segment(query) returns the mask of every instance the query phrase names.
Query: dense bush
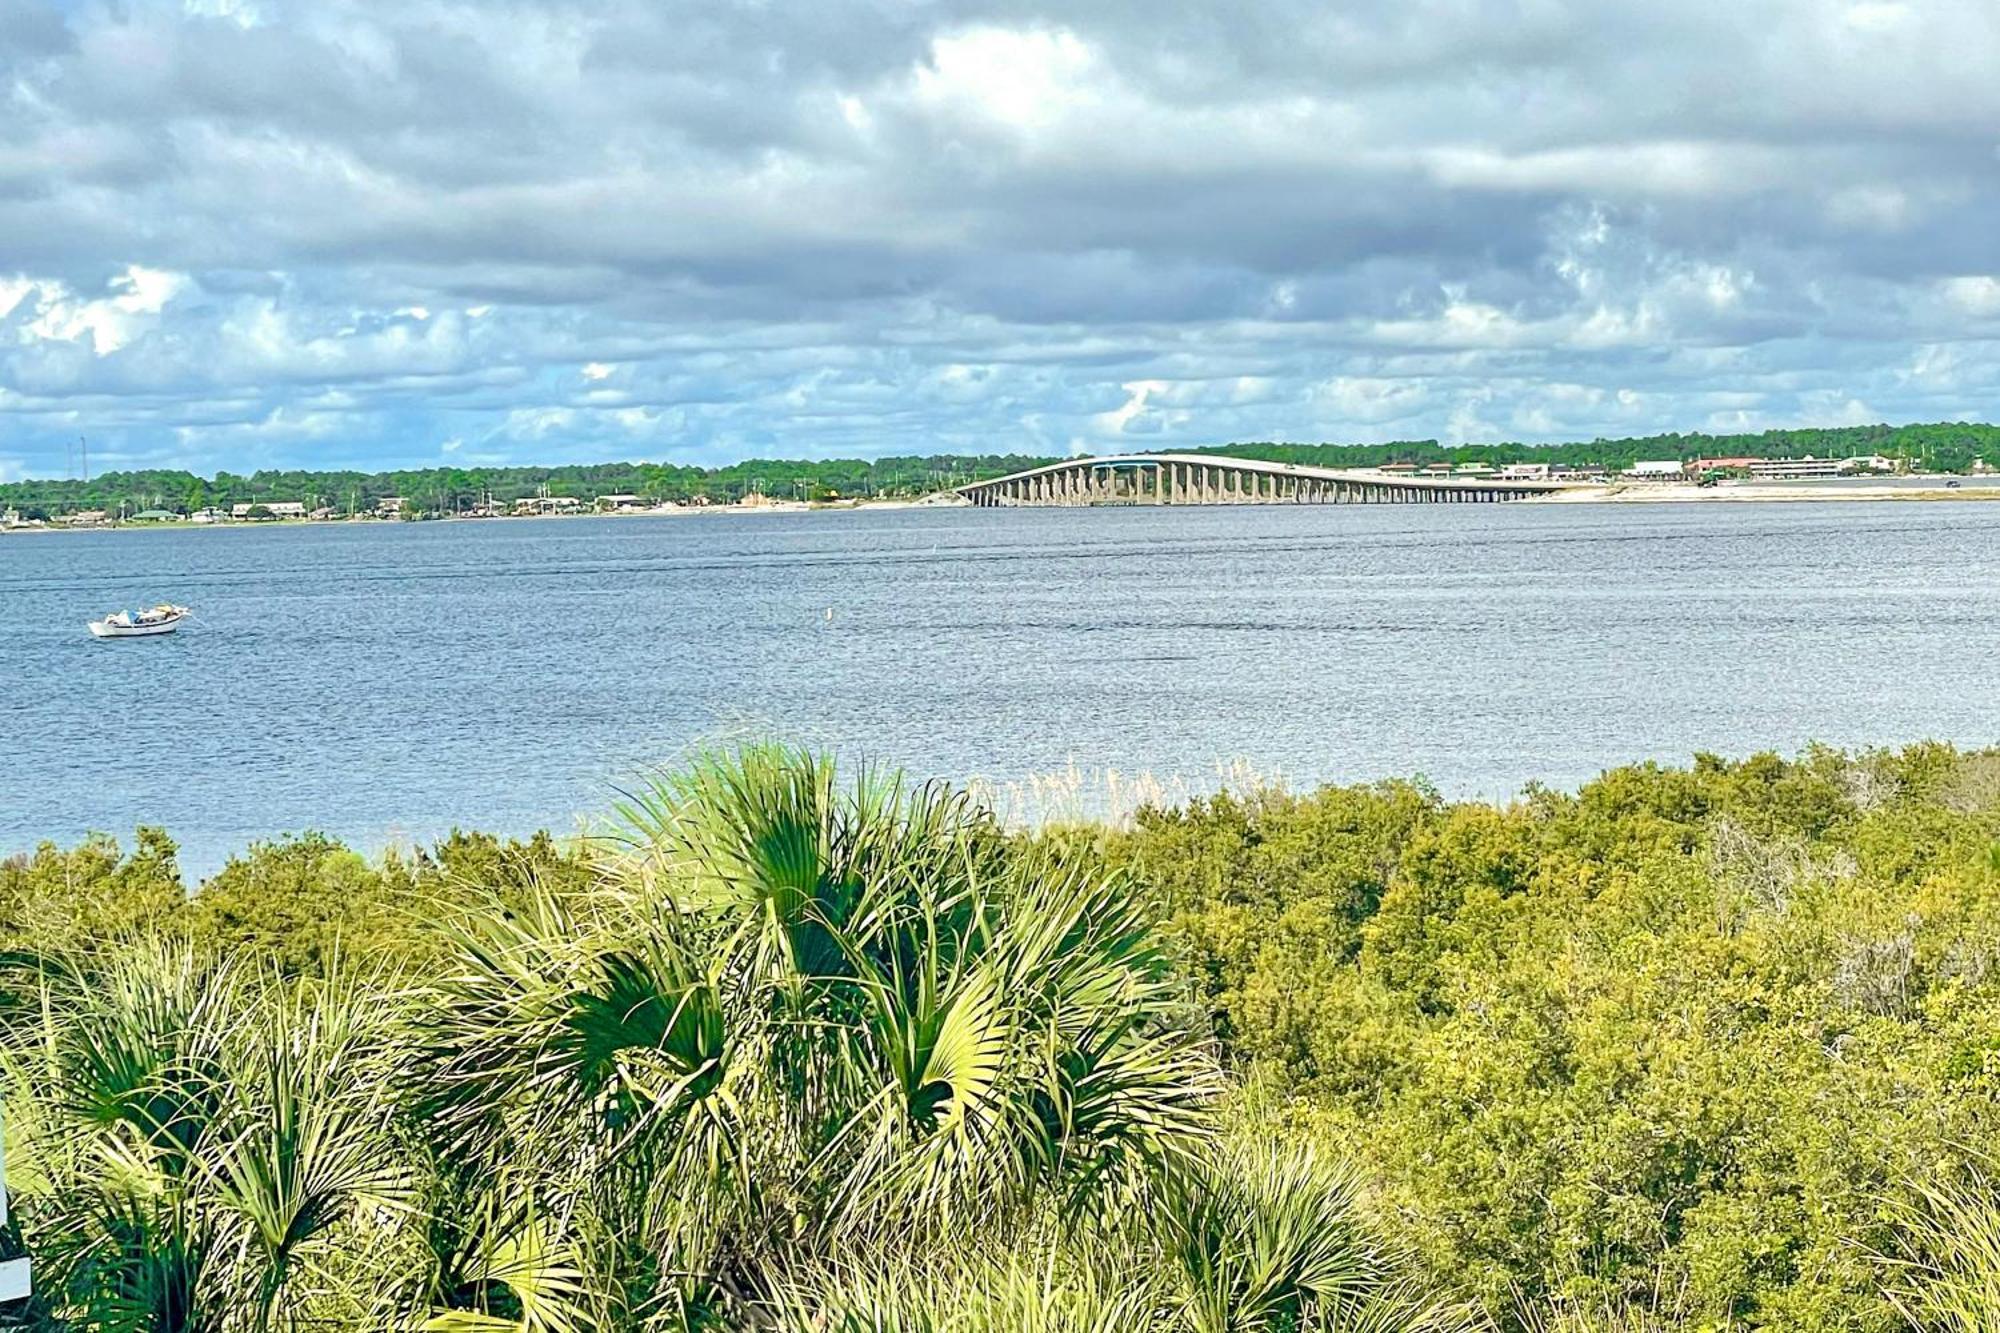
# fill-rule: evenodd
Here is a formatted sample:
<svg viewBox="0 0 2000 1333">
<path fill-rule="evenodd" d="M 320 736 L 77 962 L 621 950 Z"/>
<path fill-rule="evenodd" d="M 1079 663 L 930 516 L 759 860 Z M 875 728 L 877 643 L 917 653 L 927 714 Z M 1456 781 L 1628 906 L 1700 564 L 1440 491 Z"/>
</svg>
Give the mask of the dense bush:
<svg viewBox="0 0 2000 1333">
<path fill-rule="evenodd" d="M 765 749 L 702 767 L 626 809 L 621 839 L 571 847 L 470 835 L 369 861 L 315 835 L 257 845 L 188 898 L 165 835 L 145 829 L 129 856 L 104 838 L 0 863 L 0 1067 L 10 1110 L 8 1170 L 54 1328 L 224 1330 L 270 1328 L 956 1330 L 1522 1330 L 1526 1333 L 2000 1328 L 2000 1203 L 1990 1151 L 2000 1112 L 2000 756 L 1920 747 L 1616 769 L 1572 795 L 1538 790 L 1508 807 L 1451 803 L 1417 783 L 1227 794 L 1107 827 L 1009 834 L 958 794 L 870 777 L 843 787 L 821 761 Z"/>
<path fill-rule="evenodd" d="M 1655 1317 L 1681 1328 L 1880 1329 L 1903 1325 L 1882 1291 L 1904 1235 L 1898 1208 L 1914 1181 L 1957 1180 L 1996 1127 L 2000 1039 L 2000 758 L 1924 745 L 1898 753 L 1699 761 L 1688 771 L 1645 766 L 1609 772 L 1574 796 L 1538 791 L 1510 808 L 1450 804 L 1406 784 L 1224 797 L 1142 817 L 1131 831 L 1097 836 L 1110 858 L 1157 891 L 1239 1076 L 1291 1093 L 1294 1128 L 1381 1179 L 1402 1232 L 1437 1273 L 1464 1281 L 1499 1315 L 1517 1306 Z"/>
</svg>

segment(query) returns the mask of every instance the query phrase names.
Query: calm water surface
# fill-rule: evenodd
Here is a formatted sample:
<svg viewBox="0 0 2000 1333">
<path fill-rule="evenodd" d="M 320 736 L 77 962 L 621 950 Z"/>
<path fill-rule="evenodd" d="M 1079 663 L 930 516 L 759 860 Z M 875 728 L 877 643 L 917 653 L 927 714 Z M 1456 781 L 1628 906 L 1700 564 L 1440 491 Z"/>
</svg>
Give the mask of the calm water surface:
<svg viewBox="0 0 2000 1333">
<path fill-rule="evenodd" d="M 365 846 L 468 826 L 523 832 L 605 806 L 612 784 L 720 736 L 772 731 L 939 776 L 1008 779 L 1079 765 L 1203 777 L 1232 759 L 1300 783 L 1422 773 L 1451 795 L 1506 797 L 1531 780 L 1571 786 L 1616 763 L 1807 743 L 1995 742 L 1994 675 L 2000 660 L 2000 504 L 1757 504 L 1638 506 L 1539 505 L 1121 510 L 956 510 L 31 535 L 0 540 L 0 852 L 157 822 L 181 839 L 187 869 L 204 874 L 252 838 L 317 826 Z M 191 603 L 199 622 L 164 639 L 95 642 L 83 624 L 110 609 L 168 599 Z"/>
</svg>

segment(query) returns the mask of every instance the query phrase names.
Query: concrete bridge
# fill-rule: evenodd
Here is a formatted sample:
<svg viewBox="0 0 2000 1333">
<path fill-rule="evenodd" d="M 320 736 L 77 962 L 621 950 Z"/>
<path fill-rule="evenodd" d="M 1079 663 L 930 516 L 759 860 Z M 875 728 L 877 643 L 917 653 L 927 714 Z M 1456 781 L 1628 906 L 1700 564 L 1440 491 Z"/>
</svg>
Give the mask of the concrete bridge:
<svg viewBox="0 0 2000 1333">
<path fill-rule="evenodd" d="M 1214 455 L 1160 454 L 1079 458 L 959 487 L 956 492 L 982 507 L 1002 506 L 1299 503 L 1460 503 L 1493 502 L 1545 495 L 1571 488 L 1567 483 L 1387 474 L 1371 470 L 1341 470 Z"/>
</svg>

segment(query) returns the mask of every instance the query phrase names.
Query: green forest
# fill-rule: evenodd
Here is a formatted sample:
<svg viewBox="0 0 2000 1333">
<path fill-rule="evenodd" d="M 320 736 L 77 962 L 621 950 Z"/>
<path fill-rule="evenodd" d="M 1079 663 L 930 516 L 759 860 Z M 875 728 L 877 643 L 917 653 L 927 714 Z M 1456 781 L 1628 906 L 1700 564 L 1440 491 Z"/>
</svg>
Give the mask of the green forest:
<svg viewBox="0 0 2000 1333">
<path fill-rule="evenodd" d="M 1051 460 L 1020 456 L 938 457 L 806 461 L 752 460 L 714 469 L 651 463 L 614 463 L 542 467 L 452 467 L 367 473 L 356 471 L 263 470 L 246 476 L 223 472 L 206 479 L 182 470 L 109 471 L 89 479 L 47 479 L 0 483 L 0 509 L 13 507 L 27 517 L 46 518 L 85 509 L 136 512 L 156 508 L 187 514 L 203 508 L 272 501 L 300 502 L 342 513 L 371 511 L 383 498 L 398 497 L 420 511 L 447 514 L 471 509 L 487 499 L 503 504 L 545 493 L 588 501 L 605 494 L 631 494 L 654 500 L 732 503 L 752 493 L 783 499 L 814 500 L 922 495 L 985 477 L 1002 475 Z"/>
<path fill-rule="evenodd" d="M 588 501 L 602 494 L 633 494 L 649 500 L 733 502 L 753 493 L 786 499 L 910 497 L 1058 461 L 1050 456 L 998 455 L 816 460 L 749 460 L 714 469 L 653 463 L 612 463 L 550 467 L 453 467 L 380 472 L 275 470 L 203 478 L 182 470 L 111 471 L 89 479 L 42 479 L 0 483 L 0 507 L 40 520 L 84 510 L 193 512 L 206 507 L 285 500 L 345 512 L 367 512 L 386 497 L 399 497 L 421 512 L 447 514 L 469 510 L 488 498 L 503 504 L 542 493 Z M 1787 430 L 1741 435 L 1680 434 L 1553 445 L 1510 444 L 1443 446 L 1433 439 L 1370 445 L 1241 443 L 1189 451 L 1340 468 L 1371 467 L 1392 462 L 1498 463 L 1528 461 L 1624 468 L 1641 459 L 1690 459 L 1698 456 L 1845 457 L 1879 454 L 1934 471 L 1965 472 L 1977 461 L 2000 467 L 2000 425 L 1944 423 Z"/>
<path fill-rule="evenodd" d="M 1013 829 L 963 792 L 772 745 L 717 754 L 630 794 L 586 839 L 509 841 L 473 832 L 368 858 L 316 834 L 254 845 L 190 893 L 166 832 L 49 846 L 0 864 L 0 1070 L 14 1234 L 36 1265 L 28 1327 L 53 1330 L 781 1331 L 785 1333 L 1723 1333 L 1728 1330 L 1991 1332 L 2000 1318 L 2000 753 L 1917 746 L 1617 768 L 1573 793 L 1534 789 L 1507 805 L 1448 801 L 1419 781 L 1230 792 L 1111 823 Z"/>
<path fill-rule="evenodd" d="M 1875 455 L 1908 460 L 1913 468 L 1944 472 L 1965 473 L 1978 461 L 2000 467 L 2000 425 L 1949 423 L 1774 430 L 1741 434 L 1682 433 L 1542 445 L 1516 443 L 1442 446 L 1434 439 L 1374 445 L 1239 443 L 1204 451 L 1290 463 L 1332 467 L 1370 467 L 1392 462 L 1508 463 L 1537 462 L 1575 466 L 1601 465 L 1616 472 L 1642 460 L 1691 460 L 1698 457 L 1792 457 L 1841 458 Z"/>
</svg>

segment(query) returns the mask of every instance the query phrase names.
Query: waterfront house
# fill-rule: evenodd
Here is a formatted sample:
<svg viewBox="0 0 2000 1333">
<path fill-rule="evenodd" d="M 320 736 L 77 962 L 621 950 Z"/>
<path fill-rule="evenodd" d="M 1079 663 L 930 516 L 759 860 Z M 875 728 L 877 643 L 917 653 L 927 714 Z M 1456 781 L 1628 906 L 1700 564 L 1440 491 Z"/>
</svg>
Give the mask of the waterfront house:
<svg viewBox="0 0 2000 1333">
<path fill-rule="evenodd" d="M 229 516 L 218 508 L 204 508 L 193 511 L 189 516 L 189 522 L 197 524 L 211 524 L 228 520 Z"/>
<path fill-rule="evenodd" d="M 1716 457 L 1712 458 L 1698 458 L 1687 464 L 1685 470 L 1689 476 L 1701 477 L 1711 472 L 1738 473 L 1749 474 L 1760 460 L 1752 457 Z"/>
<path fill-rule="evenodd" d="M 644 502 L 641 497 L 635 494 L 607 494 L 597 496 L 595 502 L 597 508 L 601 510 L 628 511 L 642 507 Z"/>
<path fill-rule="evenodd" d="M 260 508 L 268 513 L 270 519 L 303 519 L 307 517 L 307 510 L 303 502 L 277 501 L 235 503 L 231 509 L 231 518 L 238 520 L 249 520 L 252 510 Z"/>
<path fill-rule="evenodd" d="M 74 527 L 99 526 L 107 520 L 107 511 L 100 509 L 76 511 L 63 520 L 68 525 Z"/>
<path fill-rule="evenodd" d="M 375 507 L 375 512 L 379 515 L 386 517 L 399 516 L 405 502 L 401 496 L 385 496 L 378 500 Z"/>
<path fill-rule="evenodd" d="M 1681 479 L 1684 474 L 1683 464 L 1679 459 L 1669 460 L 1645 460 L 1636 462 L 1621 474 L 1624 478 L 1647 481 L 1671 481 Z"/>
<path fill-rule="evenodd" d="M 1393 475 L 1411 475 L 1418 471 L 1417 464 L 1406 462 L 1392 462 L 1378 466 L 1376 470 L 1381 473 Z"/>
<path fill-rule="evenodd" d="M 1510 463 L 1503 466 L 1498 473 L 1498 478 L 1502 480 L 1519 481 L 1543 481 L 1548 479 L 1550 474 L 1550 465 L 1546 463 Z"/>
<path fill-rule="evenodd" d="M 130 516 L 130 522 L 157 522 L 176 521 L 181 517 L 178 513 L 162 509 L 145 509 Z"/>
<path fill-rule="evenodd" d="M 1457 465 L 1453 470 L 1453 475 L 1461 477 L 1482 478 L 1496 475 L 1496 470 L 1492 465 L 1481 462 L 1474 462 Z"/>
<path fill-rule="evenodd" d="M 1453 465 L 1448 462 L 1437 462 L 1425 466 L 1422 470 L 1423 476 L 1439 478 L 1448 477 L 1453 473 Z"/>
</svg>

